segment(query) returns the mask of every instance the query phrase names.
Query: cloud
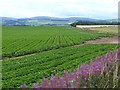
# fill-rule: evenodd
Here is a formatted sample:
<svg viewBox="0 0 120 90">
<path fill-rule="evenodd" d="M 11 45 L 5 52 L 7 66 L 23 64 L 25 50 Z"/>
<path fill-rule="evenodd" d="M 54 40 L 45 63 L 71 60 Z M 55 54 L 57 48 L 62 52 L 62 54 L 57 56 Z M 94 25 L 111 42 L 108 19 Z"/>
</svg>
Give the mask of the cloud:
<svg viewBox="0 0 120 90">
<path fill-rule="evenodd" d="M 120 0 L 117 0 L 85 0 L 4 0 L 2 1 L 1 1 L 0 10 L 0 16 L 13 17 L 26 17 L 43 16 L 52 16 L 61 17 L 78 16 L 82 17 L 97 18 L 117 18 L 118 1 Z"/>
</svg>

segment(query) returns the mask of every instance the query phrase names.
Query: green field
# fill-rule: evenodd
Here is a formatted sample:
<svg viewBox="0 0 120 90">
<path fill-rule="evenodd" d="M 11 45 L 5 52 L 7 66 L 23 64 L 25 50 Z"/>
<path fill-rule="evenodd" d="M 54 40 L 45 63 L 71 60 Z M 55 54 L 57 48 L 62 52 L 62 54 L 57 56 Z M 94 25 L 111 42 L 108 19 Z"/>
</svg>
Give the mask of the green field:
<svg viewBox="0 0 120 90">
<path fill-rule="evenodd" d="M 116 49 L 116 45 L 83 45 L 85 46 L 73 47 L 75 46 L 69 47 L 68 47 L 60 49 L 53 50 L 45 52 L 32 56 L 25 57 L 20 59 L 9 60 L 3 61 L 3 87 L 9 88 L 16 87 L 21 87 L 19 86 L 23 83 L 27 83 L 26 84 L 32 87 L 31 85 L 36 82 L 40 83 L 40 79 L 41 79 L 44 77 L 51 77 L 49 76 L 54 75 L 58 72 L 62 72 L 65 70 L 73 70 L 79 67 L 79 65 L 83 63 L 87 63 L 91 61 L 90 60 L 95 58 L 96 57 L 106 53 L 110 50 L 114 50 Z"/>
<path fill-rule="evenodd" d="M 23 26 L 9 26 L 7 27 L 3 27 L 3 45 L 2 49 L 3 53 L 3 58 L 6 57 L 20 56 L 28 54 L 30 54 L 43 51 L 54 49 L 58 49 L 57 48 L 70 46 L 80 44 L 87 40 L 95 39 L 99 37 L 108 36 L 107 34 L 96 34 L 82 30 L 79 30 L 79 31 L 74 28 L 70 27 L 41 27 L 43 26 L 39 27 Z"/>
<path fill-rule="evenodd" d="M 40 80 L 45 77 L 48 78 L 53 75 L 54 75 L 59 72 L 59 73 L 63 73 L 64 70 L 69 70 L 73 71 L 77 69 L 81 64 L 85 63 L 89 63 L 92 59 L 93 60 L 97 57 L 102 55 L 105 54 L 111 50 L 116 50 L 116 48 L 118 48 L 116 44 L 87 44 L 80 46 L 76 46 L 77 44 L 81 44 L 87 40 L 96 39 L 102 37 L 110 36 L 109 34 L 95 33 L 87 31 L 82 30 L 78 30 L 75 28 L 67 26 L 67 27 L 60 26 L 60 27 L 51 26 L 49 27 L 39 26 L 41 27 L 21 26 L 4 26 L 3 29 L 3 44 L 2 51 L 3 49 L 2 72 L 3 88 L 18 88 L 22 85 L 21 84 L 25 83 L 30 87 L 32 87 L 34 82 L 35 84 L 37 81 L 40 85 Z M 10 57 L 14 57 L 23 56 L 25 57 L 11 59 L 13 58 Z M 30 56 L 26 56 L 24 55 L 34 54 L 35 52 L 35 55 Z"/>
</svg>

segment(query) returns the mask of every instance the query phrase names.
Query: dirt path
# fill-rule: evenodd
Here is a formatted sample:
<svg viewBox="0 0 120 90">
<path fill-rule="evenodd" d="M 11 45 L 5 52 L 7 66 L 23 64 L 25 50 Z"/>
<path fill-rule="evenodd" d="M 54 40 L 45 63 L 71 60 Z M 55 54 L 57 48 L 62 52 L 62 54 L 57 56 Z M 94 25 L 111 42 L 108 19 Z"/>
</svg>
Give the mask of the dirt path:
<svg viewBox="0 0 120 90">
<path fill-rule="evenodd" d="M 118 42 L 118 37 L 116 36 L 112 37 L 107 37 L 94 40 L 85 41 L 85 43 L 77 45 L 73 45 L 76 46 L 82 46 L 86 44 L 120 44 L 120 42 Z"/>
<path fill-rule="evenodd" d="M 118 37 L 116 36 L 112 37 L 108 37 L 94 40 L 87 41 L 84 43 L 89 44 L 118 44 L 119 42 L 118 41 Z"/>
<path fill-rule="evenodd" d="M 28 56 L 32 56 L 37 54 L 39 53 L 35 53 L 31 54 L 20 56 L 8 58 L 6 57 L 1 60 L 6 60 L 17 59 L 22 58 Z"/>
<path fill-rule="evenodd" d="M 107 37 L 94 40 L 90 40 L 85 42 L 85 43 L 77 45 L 73 45 L 76 46 L 82 46 L 86 44 L 118 44 L 118 37 L 116 36 L 112 37 Z M 32 53 L 34 54 L 30 54 L 22 56 L 15 57 L 9 58 L 5 58 L 2 60 L 6 60 L 4 59 L 9 60 L 13 59 L 11 60 L 22 58 L 28 56 L 32 56 L 37 54 L 39 53 Z M 120 43 L 120 42 L 119 41 L 119 43 Z"/>
</svg>

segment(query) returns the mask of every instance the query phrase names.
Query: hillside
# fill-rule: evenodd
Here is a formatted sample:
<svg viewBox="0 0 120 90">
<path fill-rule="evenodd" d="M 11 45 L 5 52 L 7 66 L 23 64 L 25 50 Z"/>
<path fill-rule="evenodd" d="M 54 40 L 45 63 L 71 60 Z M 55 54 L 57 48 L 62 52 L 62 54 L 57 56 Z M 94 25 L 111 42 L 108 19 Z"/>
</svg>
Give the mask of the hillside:
<svg viewBox="0 0 120 90">
<path fill-rule="evenodd" d="M 54 17 L 42 16 L 38 16 L 38 17 L 24 18 L 17 18 L 5 17 L 0 17 L 1 18 L 2 18 L 2 25 L 6 26 L 19 25 L 27 25 L 34 26 L 38 26 L 42 25 L 47 26 L 53 25 L 60 26 L 68 25 L 75 22 L 83 20 L 82 21 L 98 22 L 100 22 L 104 20 L 100 20 L 88 18 L 76 17 L 62 18 Z"/>
</svg>

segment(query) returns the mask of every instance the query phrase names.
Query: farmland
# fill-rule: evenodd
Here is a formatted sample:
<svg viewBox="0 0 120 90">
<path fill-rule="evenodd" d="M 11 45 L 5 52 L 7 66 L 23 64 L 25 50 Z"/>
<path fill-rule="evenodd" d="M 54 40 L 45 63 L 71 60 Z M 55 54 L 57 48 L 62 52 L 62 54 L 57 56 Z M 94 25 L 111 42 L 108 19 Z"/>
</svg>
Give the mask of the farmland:
<svg viewBox="0 0 120 90">
<path fill-rule="evenodd" d="M 102 33 L 107 33 L 111 34 L 118 35 L 118 27 L 116 26 L 110 26 L 108 27 L 102 27 L 90 28 L 90 30 L 96 31 Z"/>
<path fill-rule="evenodd" d="M 77 31 L 75 28 L 69 27 L 36 27 L 32 27 L 28 26 L 24 27 L 20 26 L 22 27 L 16 26 L 17 27 L 12 26 L 10 27 L 3 27 L 3 45 L 2 49 L 3 49 L 2 55 L 3 53 L 3 58 L 6 57 L 20 56 L 28 54 L 30 54 L 38 52 L 45 51 L 53 49 L 57 49 L 57 48 L 70 46 L 80 44 L 84 42 L 85 41 L 98 38 L 101 37 L 110 36 L 107 34 L 95 34 L 87 31 L 81 30 Z"/>
<path fill-rule="evenodd" d="M 110 50 L 114 50 L 117 48 L 116 45 L 84 45 L 86 46 L 74 47 L 68 47 L 61 49 L 54 50 L 45 52 L 32 56 L 26 57 L 19 59 L 13 60 L 3 61 L 3 87 L 18 87 L 23 83 L 27 83 L 25 84 L 31 85 L 32 83 L 36 83 L 36 82 L 40 83 L 40 79 L 41 79 L 44 77 L 49 77 L 57 73 L 57 71 L 62 72 L 65 70 L 73 70 L 79 67 L 79 65 L 83 63 L 87 63 L 91 61 L 90 60 L 96 57 L 106 53 Z"/>
<path fill-rule="evenodd" d="M 107 53 L 111 50 L 113 51 L 117 49 L 119 47 L 115 44 L 85 44 L 81 46 L 78 46 L 89 40 L 94 40 L 98 38 L 103 37 L 111 36 L 111 34 L 101 33 L 94 33 L 89 31 L 83 30 L 79 30 L 75 28 L 67 26 L 67 27 L 60 26 L 58 27 L 52 26 L 46 27 L 42 26 L 38 27 L 24 26 L 4 26 L 3 29 L 3 48 L 2 46 L 3 54 L 2 52 L 3 57 L 2 64 L 3 62 L 2 71 L 3 88 L 20 88 L 21 84 L 25 83 L 29 86 L 27 87 L 32 87 L 34 82 L 35 83 L 41 83 L 41 79 L 45 78 L 49 78 L 57 73 L 59 73 L 63 74 L 64 70 L 68 70 L 73 71 L 77 68 L 82 64 L 89 63 L 97 57 Z M 21 58 L 16 58 L 20 56 L 25 56 Z M 24 55 L 29 55 L 30 54 L 30 56 L 26 56 Z M 31 55 L 31 54 L 33 54 L 35 55 Z M 14 59 L 12 58 L 15 57 Z"/>
</svg>

